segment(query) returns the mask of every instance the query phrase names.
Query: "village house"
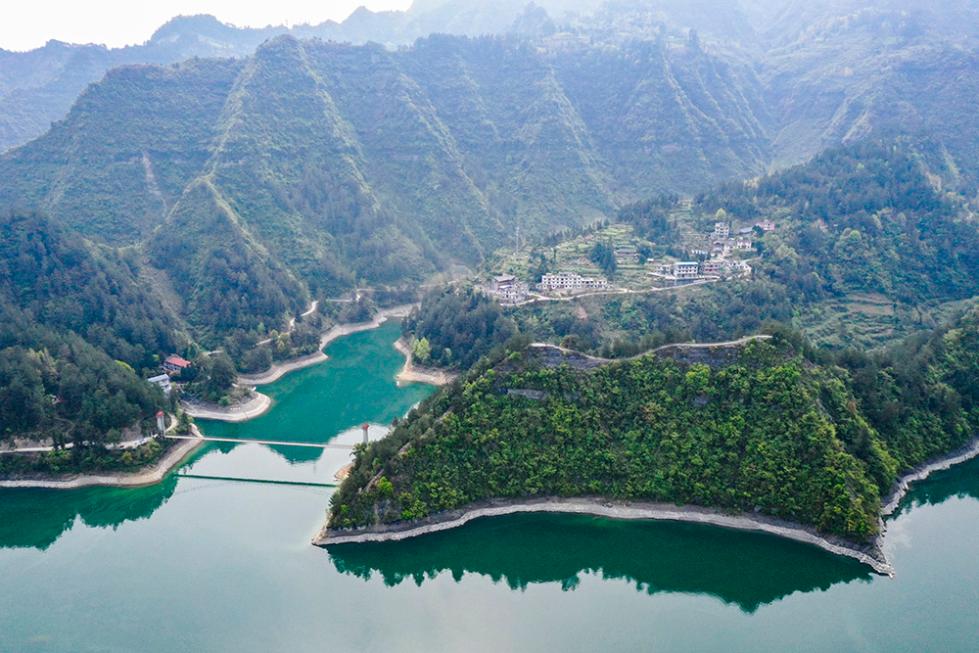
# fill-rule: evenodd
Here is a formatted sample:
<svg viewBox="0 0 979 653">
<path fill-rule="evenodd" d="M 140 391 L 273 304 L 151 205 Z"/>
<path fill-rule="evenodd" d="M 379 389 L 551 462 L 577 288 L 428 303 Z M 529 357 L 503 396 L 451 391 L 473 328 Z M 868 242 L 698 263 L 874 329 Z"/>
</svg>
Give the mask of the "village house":
<svg viewBox="0 0 979 653">
<path fill-rule="evenodd" d="M 751 268 L 748 263 L 741 261 L 732 261 L 730 264 L 730 271 L 733 276 L 749 276 L 751 273 Z"/>
<path fill-rule="evenodd" d="M 700 270 L 701 274 L 707 276 L 722 276 L 726 274 L 729 266 L 727 261 L 716 259 L 712 260 L 701 263 Z"/>
<path fill-rule="evenodd" d="M 541 289 L 547 291 L 601 290 L 607 289 L 609 286 L 608 280 L 600 278 L 584 277 L 576 273 L 560 272 L 562 273 L 548 273 L 543 275 L 539 284 Z"/>
<path fill-rule="evenodd" d="M 717 222 L 714 226 L 713 237 L 716 239 L 727 239 L 730 235 L 730 224 L 723 222 Z"/>
<path fill-rule="evenodd" d="M 754 227 L 755 226 L 759 228 L 765 232 L 770 232 L 775 231 L 776 227 L 775 223 L 770 220 L 765 219 L 755 223 Z"/>
<path fill-rule="evenodd" d="M 734 243 L 734 249 L 738 251 L 747 251 L 752 249 L 752 241 L 747 238 L 737 238 Z"/>
<path fill-rule="evenodd" d="M 510 275 L 501 275 L 494 278 L 490 294 L 497 298 L 501 303 L 517 303 L 526 299 L 529 290 L 527 284 L 521 281 L 514 276 Z"/>
<path fill-rule="evenodd" d="M 179 376 L 183 370 L 191 366 L 191 362 L 177 355 L 171 355 L 166 358 L 163 363 L 162 366 L 163 371 L 169 375 L 174 376 Z"/>
<path fill-rule="evenodd" d="M 172 390 L 172 386 L 170 378 L 168 374 L 161 374 L 147 379 L 147 382 L 151 384 L 156 385 L 161 388 L 165 396 L 169 396 Z"/>
<path fill-rule="evenodd" d="M 679 280 L 686 280 L 697 279 L 699 276 L 699 270 L 700 264 L 695 261 L 683 261 L 681 262 L 675 262 L 672 266 L 672 276 Z"/>
</svg>

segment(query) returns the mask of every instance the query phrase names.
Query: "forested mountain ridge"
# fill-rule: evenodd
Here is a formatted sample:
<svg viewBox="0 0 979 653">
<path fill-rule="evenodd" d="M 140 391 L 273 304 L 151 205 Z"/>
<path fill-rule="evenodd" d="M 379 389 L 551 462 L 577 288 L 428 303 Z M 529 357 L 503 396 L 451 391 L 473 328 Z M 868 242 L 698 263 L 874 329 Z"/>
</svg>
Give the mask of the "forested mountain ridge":
<svg viewBox="0 0 979 653">
<path fill-rule="evenodd" d="M 88 83 L 97 82 L 108 69 L 129 64 L 168 64 L 196 57 L 248 57 L 265 40 L 283 35 L 359 44 L 372 41 L 389 47 L 404 46 L 435 34 L 516 36 L 537 48 L 560 51 L 570 46 L 606 51 L 633 43 L 692 37 L 723 61 L 748 63 L 758 76 L 766 118 L 762 126 L 770 138 L 770 165 L 781 166 L 801 162 L 823 149 L 865 137 L 919 131 L 938 134 L 959 158 L 964 158 L 974 182 L 979 175 L 967 156 L 979 141 L 979 131 L 966 117 L 976 95 L 976 50 L 979 45 L 979 11 L 971 0 L 958 0 L 925 6 L 913 0 L 857 0 L 806 2 L 656 0 L 652 1 L 546 0 L 530 3 L 519 0 L 449 0 L 414 3 L 408 11 L 372 12 L 362 7 L 341 23 L 255 29 L 226 26 L 210 16 L 177 17 L 162 27 L 145 44 L 117 49 L 52 42 L 37 50 L 21 53 L 0 51 L 0 152 L 41 135 L 50 123 L 61 118 Z"/>
<path fill-rule="evenodd" d="M 52 222 L 38 216 L 7 214 L 0 216 L 0 440 L 15 435 L 41 438 L 50 436 L 59 442 L 103 441 L 140 420 L 150 418 L 163 404 L 162 393 L 142 380 L 141 371 L 158 367 L 160 354 L 181 348 L 187 341 L 177 328 L 178 320 L 168 312 L 137 276 L 136 262 L 107 248 L 97 248 Z"/>
<path fill-rule="evenodd" d="M 880 498 L 888 492 L 901 471 L 967 443 L 979 427 L 979 408 L 974 391 L 978 370 L 979 313 L 973 311 L 948 328 L 879 357 L 831 357 L 812 351 L 797 337 L 780 333 L 772 342 L 753 342 L 739 352 L 704 358 L 682 349 L 601 366 L 564 353 L 554 356 L 533 348 L 506 352 L 476 367 L 450 389 L 426 401 L 383 440 L 358 451 L 354 469 L 331 501 L 330 528 L 343 529 L 418 519 L 485 499 L 555 496 L 589 496 L 684 503 L 743 512 L 757 511 L 808 525 L 862 543 L 878 534 Z"/>
<path fill-rule="evenodd" d="M 133 64 L 172 64 L 195 57 L 248 56 L 262 42 L 284 29 L 241 29 L 223 24 L 210 16 L 178 17 L 164 25 L 145 44 L 121 48 L 109 48 L 99 45 L 75 45 L 51 40 L 43 47 L 27 52 L 0 51 L 0 153 L 44 134 L 53 122 L 61 120 L 88 85 L 99 80 L 111 69 Z"/>
<path fill-rule="evenodd" d="M 974 297 L 979 291 L 979 222 L 965 198 L 953 191 L 960 176 L 943 147 L 933 141 L 869 140 L 824 152 L 808 163 L 749 183 L 731 183 L 697 197 L 692 208 L 701 225 L 711 224 L 720 208 L 739 222 L 751 224 L 764 218 L 776 222 L 778 229 L 761 240 L 754 278 L 782 285 L 806 324 L 817 320 L 813 313 L 828 305 L 854 306 L 862 296 L 880 304 L 875 310 L 879 329 L 908 330 L 908 319 L 922 319 L 929 307 Z M 860 342 L 860 336 L 841 321 L 839 328 L 845 331 L 837 344 Z M 870 337 L 861 344 L 881 344 Z"/>
<path fill-rule="evenodd" d="M 372 42 L 391 46 L 407 44 L 436 33 L 472 36 L 513 33 L 534 36 L 554 30 L 552 17 L 562 23 L 566 15 L 589 14 L 602 3 L 598 0 L 543 0 L 535 5 L 524 0 L 448 0 L 444 2 L 414 2 L 408 11 L 372 12 L 362 7 L 342 22 L 328 21 L 315 25 L 273 26 L 262 28 L 241 28 L 226 24 L 209 15 L 178 16 L 159 28 L 145 43 L 119 48 L 91 44 L 81 45 L 50 41 L 42 47 L 26 52 L 0 51 L 0 152 L 22 144 L 44 133 L 49 124 L 62 118 L 85 87 L 116 67 L 137 64 L 170 64 L 197 57 L 247 57 L 264 41 L 282 34 L 357 44 Z M 669 23 L 675 27 L 699 26 L 699 22 L 689 25 L 690 14 L 682 10 L 684 3 L 662 2 L 658 18 L 667 20 L 679 10 L 679 17 Z M 536 21 L 527 19 L 535 10 L 544 16 Z"/>
<path fill-rule="evenodd" d="M 678 49 L 645 43 L 611 51 L 540 52 L 521 40 L 432 37 L 402 51 L 278 37 L 244 60 L 195 60 L 171 67 L 120 68 L 85 93 L 67 118 L 45 136 L 0 158 L 0 175 L 13 182 L 0 189 L 2 204 L 38 208 L 87 236 L 114 244 L 144 244 L 152 265 L 164 271 L 185 298 L 190 324 L 204 333 L 220 333 L 235 325 L 248 329 L 301 305 L 306 294 L 350 288 L 358 279 L 379 283 L 417 280 L 451 262 L 474 263 L 520 231 L 526 236 L 590 221 L 653 188 L 697 188 L 707 179 L 750 175 L 762 169 L 765 136 L 753 112 L 759 103 L 740 83 L 752 73 L 717 61 L 694 45 Z M 595 103 L 611 93 L 615 102 Z"/>
</svg>

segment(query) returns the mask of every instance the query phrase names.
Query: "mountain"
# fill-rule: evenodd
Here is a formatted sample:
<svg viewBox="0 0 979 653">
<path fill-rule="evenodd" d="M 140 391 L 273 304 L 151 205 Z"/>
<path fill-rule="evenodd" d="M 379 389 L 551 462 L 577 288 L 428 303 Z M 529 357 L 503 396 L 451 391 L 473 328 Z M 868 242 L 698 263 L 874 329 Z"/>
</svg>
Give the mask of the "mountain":
<svg viewBox="0 0 979 653">
<path fill-rule="evenodd" d="M 760 74 L 777 127 L 773 131 L 776 166 L 802 161 L 827 147 L 868 137 L 910 133 L 931 135 L 940 139 L 976 180 L 972 154 L 979 139 L 975 122 L 967 119 L 979 91 L 976 80 L 979 69 L 979 7 L 968 0 L 956 0 L 930 5 L 904 0 L 869 3 L 856 0 L 823 0 L 816 2 L 787 3 L 759 34 L 766 47 Z"/>
<path fill-rule="evenodd" d="M 98 81 L 114 67 L 141 64 L 172 64 L 195 58 L 248 57 L 264 41 L 287 33 L 297 37 L 358 44 L 373 42 L 394 46 L 409 44 L 434 32 L 476 36 L 509 32 L 529 4 L 524 0 L 508 0 L 504 3 L 485 0 L 448 0 L 444 2 L 415 2 L 408 11 L 372 12 L 362 7 L 342 22 L 328 21 L 316 25 L 274 26 L 263 28 L 239 28 L 221 22 L 209 15 L 178 16 L 162 26 L 145 43 L 119 48 L 50 41 L 42 47 L 26 52 L 0 51 L 0 153 L 43 134 L 53 122 L 61 120 L 88 85 Z M 598 3 L 586 0 L 579 5 L 590 6 Z"/>
<path fill-rule="evenodd" d="M 163 26 L 145 44 L 120 48 L 109 48 L 98 45 L 75 45 L 51 40 L 44 47 L 23 53 L 0 50 L 0 153 L 26 142 L 44 133 L 54 121 L 61 120 L 88 85 L 99 80 L 111 69 L 133 64 L 171 64 L 197 57 L 239 57 L 251 54 L 259 44 L 276 34 L 284 32 L 284 28 L 254 29 L 240 29 L 226 25 L 209 16 L 177 17 Z"/>
<path fill-rule="evenodd" d="M 59 441 L 103 441 L 114 432 L 153 417 L 164 401 L 159 391 L 143 381 L 138 372 L 158 366 L 158 353 L 176 350 L 186 342 L 175 320 L 140 277 L 135 261 L 108 248 L 95 246 L 53 222 L 34 215 L 6 214 L 0 217 L 0 440 L 13 435 L 52 437 Z"/>
<path fill-rule="evenodd" d="M 674 48 L 644 42 L 612 49 L 540 50 L 519 39 L 438 36 L 394 52 L 375 45 L 354 46 L 282 37 L 267 42 L 250 58 L 189 61 L 169 67 L 133 66 L 116 69 L 84 93 L 67 117 L 39 139 L 0 157 L 1 204 L 40 210 L 87 237 L 115 246 L 137 245 L 183 297 L 192 327 L 216 336 L 235 326 L 247 329 L 273 325 L 308 296 L 351 287 L 357 281 L 404 284 L 455 263 L 474 264 L 502 243 L 597 219 L 656 188 L 690 192 L 713 180 L 757 174 L 767 156 L 757 88 L 748 69 L 720 62 L 696 46 Z"/>
<path fill-rule="evenodd" d="M 439 0 L 415 3 L 406 11 L 373 12 L 362 7 L 342 22 L 256 29 L 231 27 L 209 16 L 178 17 L 161 27 L 145 44 L 116 49 L 53 42 L 26 53 L 0 52 L 0 152 L 41 135 L 51 123 L 62 118 L 85 87 L 119 65 L 170 64 L 196 57 L 247 57 L 265 40 L 282 35 L 358 44 L 373 42 L 395 49 L 434 34 L 476 36 L 510 34 L 546 50 L 589 46 L 594 50 L 626 47 L 637 42 L 672 44 L 688 37 L 729 67 L 749 66 L 753 72 L 744 98 L 728 95 L 721 99 L 755 102 L 755 117 L 771 141 L 765 152 L 768 167 L 782 167 L 804 161 L 823 149 L 865 138 L 916 132 L 941 138 L 975 184 L 979 171 L 967 161 L 979 140 L 975 125 L 966 118 L 979 90 L 976 86 L 979 10 L 971 0 L 954 0 L 933 6 L 907 0 L 822 0 L 812 2 L 637 0 L 505 0 Z"/>
<path fill-rule="evenodd" d="M 626 361 L 608 362 L 553 347 L 532 346 L 506 352 L 478 366 L 459 383 L 421 404 L 385 439 L 357 451 L 353 471 L 331 500 L 331 529 L 362 529 L 439 517 L 440 513 L 495 500 L 583 496 L 625 501 L 646 500 L 763 514 L 796 522 L 858 542 L 870 542 L 879 533 L 881 497 L 890 491 L 901 471 L 966 444 L 976 431 L 979 314 L 974 310 L 949 328 L 937 331 L 927 342 L 912 341 L 884 358 L 850 361 L 816 356 L 802 341 L 781 335 L 745 345 L 704 348 L 673 346 Z"/>
</svg>

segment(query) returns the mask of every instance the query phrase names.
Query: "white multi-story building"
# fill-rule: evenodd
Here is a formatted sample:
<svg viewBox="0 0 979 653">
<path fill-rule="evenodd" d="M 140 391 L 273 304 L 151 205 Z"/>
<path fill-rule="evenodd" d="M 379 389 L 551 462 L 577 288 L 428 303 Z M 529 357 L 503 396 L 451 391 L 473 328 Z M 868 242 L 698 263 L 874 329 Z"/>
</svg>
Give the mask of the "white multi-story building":
<svg viewBox="0 0 979 653">
<path fill-rule="evenodd" d="M 584 277 L 576 273 L 561 272 L 559 273 L 547 273 L 542 276 L 540 284 L 540 288 L 545 291 L 601 290 L 607 289 L 609 286 L 608 280 L 600 278 Z"/>
<path fill-rule="evenodd" d="M 727 239 L 730 235 L 730 227 L 729 223 L 723 222 L 717 222 L 714 226 L 713 237 L 716 239 Z"/>
<path fill-rule="evenodd" d="M 156 385 L 161 388 L 165 396 L 169 396 L 171 392 L 172 388 L 171 380 L 168 374 L 161 374 L 147 379 L 148 383 Z"/>
<path fill-rule="evenodd" d="M 672 276 L 679 280 L 682 279 L 695 279 L 699 277 L 699 263 L 695 261 L 683 261 L 679 262 L 675 262 L 672 267 Z"/>
</svg>

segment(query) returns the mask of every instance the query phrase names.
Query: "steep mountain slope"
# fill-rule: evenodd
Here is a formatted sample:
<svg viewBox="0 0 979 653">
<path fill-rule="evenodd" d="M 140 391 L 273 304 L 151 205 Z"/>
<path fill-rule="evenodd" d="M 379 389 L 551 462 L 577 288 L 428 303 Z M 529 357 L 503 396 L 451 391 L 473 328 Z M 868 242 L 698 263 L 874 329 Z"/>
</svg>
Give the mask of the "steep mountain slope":
<svg viewBox="0 0 979 653">
<path fill-rule="evenodd" d="M 110 70 L 116 67 L 137 64 L 172 64 L 195 57 L 237 57 L 250 55 L 260 43 L 278 33 L 284 32 L 286 28 L 242 29 L 223 24 L 210 16 L 178 17 L 164 25 L 143 45 L 112 49 L 97 45 L 74 45 L 51 40 L 44 47 L 24 53 L 0 50 L 0 153 L 42 135 L 54 121 L 61 120 L 88 85 L 99 80 Z"/>
<path fill-rule="evenodd" d="M 265 43 L 251 59 L 195 60 L 172 67 L 119 68 L 85 93 L 67 118 L 43 137 L 0 158 L 0 175 L 13 181 L 0 188 L 0 204 L 41 209 L 87 235 L 114 244 L 147 244 L 152 264 L 164 270 L 187 297 L 193 324 L 208 333 L 273 324 L 308 293 L 335 292 L 361 279 L 378 284 L 417 280 L 453 261 L 471 265 L 518 234 L 529 236 L 607 216 L 619 203 L 645 194 L 650 185 L 689 192 L 714 179 L 745 176 L 760 171 L 766 154 L 757 91 L 747 70 L 721 64 L 696 47 L 673 49 L 635 45 L 601 51 L 540 51 L 519 40 L 434 37 L 402 51 L 280 38 Z M 203 290 L 226 285 L 208 262 L 219 252 L 240 247 L 244 278 L 227 295 Z M 592 99 L 612 92 L 630 100 L 614 111 Z M 243 302 L 240 294 L 252 281 L 270 295 Z M 289 301 L 270 287 L 279 282 Z M 591 71 L 576 75 L 585 60 Z"/>
<path fill-rule="evenodd" d="M 855 0 L 789 3 L 774 19 L 761 38 L 767 43 L 761 72 L 777 127 L 774 133 L 775 165 L 798 162 L 827 147 L 873 135 L 923 132 L 939 138 L 974 176 L 974 151 L 979 138 L 975 121 L 967 120 L 979 92 L 977 85 L 979 34 L 979 7 L 967 0 L 929 5 L 903 0 L 869 3 Z"/>
<path fill-rule="evenodd" d="M 705 55 L 694 41 L 682 50 L 668 49 L 663 43 L 641 43 L 611 50 L 581 48 L 552 58 L 554 68 L 572 103 L 577 107 L 601 155 L 611 166 L 610 175 L 621 194 L 633 201 L 653 190 L 681 191 L 689 185 L 690 175 L 703 179 L 722 179 L 762 170 L 768 160 L 765 110 L 761 100 L 760 88 L 750 72 Z"/>
<path fill-rule="evenodd" d="M 201 60 L 166 68 L 148 66 L 119 68 L 84 93 L 66 120 L 55 124 L 49 132 L 28 146 L 0 158 L 5 182 L 0 188 L 0 204 L 42 210 L 83 233 L 112 243 L 131 243 L 144 237 L 160 222 L 186 186 L 199 172 L 209 157 L 213 140 L 217 137 L 217 121 L 241 64 L 231 61 Z"/>
</svg>

